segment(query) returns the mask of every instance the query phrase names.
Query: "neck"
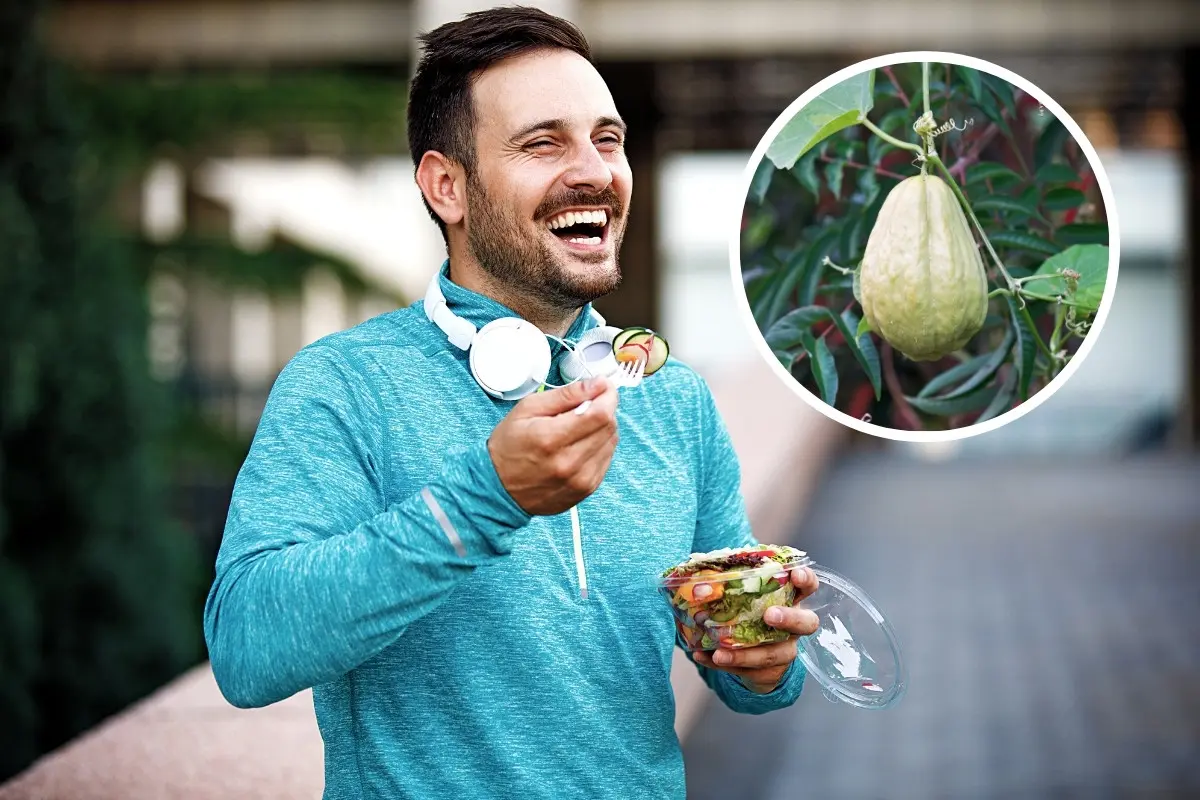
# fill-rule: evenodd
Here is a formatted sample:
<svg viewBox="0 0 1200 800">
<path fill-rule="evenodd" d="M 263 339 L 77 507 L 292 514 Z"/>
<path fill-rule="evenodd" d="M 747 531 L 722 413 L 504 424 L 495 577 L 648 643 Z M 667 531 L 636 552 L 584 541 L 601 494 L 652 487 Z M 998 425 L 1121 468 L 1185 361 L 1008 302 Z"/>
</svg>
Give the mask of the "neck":
<svg viewBox="0 0 1200 800">
<path fill-rule="evenodd" d="M 564 309 L 550 305 L 514 287 L 507 286 L 482 269 L 465 247 L 451 240 L 449 277 L 456 284 L 468 290 L 490 298 L 509 308 L 545 333 L 563 338 L 578 316 L 580 309 Z"/>
</svg>

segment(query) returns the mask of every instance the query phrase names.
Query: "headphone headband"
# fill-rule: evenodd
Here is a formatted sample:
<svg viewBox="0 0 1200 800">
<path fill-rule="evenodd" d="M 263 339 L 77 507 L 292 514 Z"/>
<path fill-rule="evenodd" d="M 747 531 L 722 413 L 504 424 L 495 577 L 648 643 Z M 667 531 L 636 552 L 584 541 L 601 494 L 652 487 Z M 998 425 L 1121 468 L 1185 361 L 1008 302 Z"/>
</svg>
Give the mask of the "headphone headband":
<svg viewBox="0 0 1200 800">
<path fill-rule="evenodd" d="M 452 344 L 461 350 L 468 350 L 476 333 L 476 328 L 472 323 L 456 315 L 449 309 L 445 298 L 440 288 L 440 275 L 435 273 L 428 286 L 423 305 L 426 316 L 445 333 Z"/>
</svg>

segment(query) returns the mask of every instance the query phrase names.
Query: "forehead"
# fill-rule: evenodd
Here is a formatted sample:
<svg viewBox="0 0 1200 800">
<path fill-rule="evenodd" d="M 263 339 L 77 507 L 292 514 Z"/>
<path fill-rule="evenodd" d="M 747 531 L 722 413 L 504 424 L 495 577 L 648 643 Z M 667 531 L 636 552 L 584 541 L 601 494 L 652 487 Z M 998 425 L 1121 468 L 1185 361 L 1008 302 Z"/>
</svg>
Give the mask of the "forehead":
<svg viewBox="0 0 1200 800">
<path fill-rule="evenodd" d="M 538 122 L 551 119 L 561 119 L 590 129 L 598 117 L 617 117 L 617 111 L 609 89 L 594 67 L 584 58 L 568 50 L 554 49 L 536 51 L 507 59 L 490 67 L 478 76 L 473 86 L 473 102 L 480 135 L 509 136 Z"/>
</svg>

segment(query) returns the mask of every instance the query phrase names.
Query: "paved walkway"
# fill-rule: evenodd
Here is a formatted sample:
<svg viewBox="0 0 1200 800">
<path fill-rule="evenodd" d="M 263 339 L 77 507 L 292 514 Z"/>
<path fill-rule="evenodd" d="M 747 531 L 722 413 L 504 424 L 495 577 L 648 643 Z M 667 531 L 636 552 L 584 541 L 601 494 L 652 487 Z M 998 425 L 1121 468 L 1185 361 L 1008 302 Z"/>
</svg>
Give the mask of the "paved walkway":
<svg viewBox="0 0 1200 800">
<path fill-rule="evenodd" d="M 711 703 L 685 745 L 690 798 L 805 798 L 1103 798 L 1200 796 L 1200 461 L 1185 462 L 1158 457 L 1114 463 L 1067 464 L 965 461 L 932 465 L 876 454 L 846 459 L 831 470 L 795 540 L 816 559 L 863 585 L 892 621 L 905 652 L 910 681 L 907 697 L 893 711 L 865 711 L 829 702 L 811 679 L 797 707 L 757 718 L 737 715 Z"/>
</svg>

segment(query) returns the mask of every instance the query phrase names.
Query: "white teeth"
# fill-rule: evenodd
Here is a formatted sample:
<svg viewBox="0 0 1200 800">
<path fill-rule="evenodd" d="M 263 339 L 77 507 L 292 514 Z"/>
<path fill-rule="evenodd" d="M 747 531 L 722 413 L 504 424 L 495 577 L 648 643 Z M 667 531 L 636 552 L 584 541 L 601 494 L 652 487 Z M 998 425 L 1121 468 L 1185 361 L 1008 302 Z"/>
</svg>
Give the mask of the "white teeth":
<svg viewBox="0 0 1200 800">
<path fill-rule="evenodd" d="M 587 238 L 581 237 L 571 237 L 568 241 L 572 243 L 584 245 L 600 245 L 602 241 L 601 237 L 591 237 Z"/>
<path fill-rule="evenodd" d="M 603 226 L 607 224 L 607 213 L 603 210 L 596 210 L 592 211 L 566 212 L 550 219 L 547 223 L 549 229 L 554 230 L 579 224 L 589 224 Z"/>
</svg>

